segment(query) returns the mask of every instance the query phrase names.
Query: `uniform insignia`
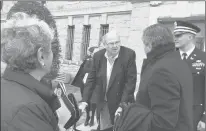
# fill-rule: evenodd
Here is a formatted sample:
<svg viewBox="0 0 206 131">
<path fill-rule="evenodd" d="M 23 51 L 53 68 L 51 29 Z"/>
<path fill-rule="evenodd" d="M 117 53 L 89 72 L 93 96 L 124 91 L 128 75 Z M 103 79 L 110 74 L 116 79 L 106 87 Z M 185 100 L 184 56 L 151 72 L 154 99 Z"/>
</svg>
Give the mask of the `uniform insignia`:
<svg viewBox="0 0 206 131">
<path fill-rule="evenodd" d="M 197 74 L 200 74 L 198 71 Z"/>
<path fill-rule="evenodd" d="M 196 54 L 193 55 L 196 56 Z"/>
<path fill-rule="evenodd" d="M 201 62 L 201 60 L 196 60 L 196 62 L 192 63 L 192 67 L 199 68 L 205 67 L 205 63 Z"/>
<path fill-rule="evenodd" d="M 192 57 L 189 59 L 194 60 L 194 58 Z"/>
</svg>

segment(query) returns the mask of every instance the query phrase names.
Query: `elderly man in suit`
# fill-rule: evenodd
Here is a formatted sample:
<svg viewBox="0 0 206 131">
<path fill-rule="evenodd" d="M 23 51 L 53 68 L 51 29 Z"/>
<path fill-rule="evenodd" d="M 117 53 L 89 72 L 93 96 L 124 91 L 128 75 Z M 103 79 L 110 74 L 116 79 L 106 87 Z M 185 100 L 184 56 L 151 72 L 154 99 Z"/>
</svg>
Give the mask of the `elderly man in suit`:
<svg viewBox="0 0 206 131">
<path fill-rule="evenodd" d="M 112 131 L 113 127 L 115 114 L 122 111 L 121 105 L 134 101 L 134 92 L 136 84 L 137 75 L 135 59 L 136 59 L 136 55 L 134 51 L 121 45 L 120 38 L 116 31 L 113 30 L 107 33 L 104 37 L 103 44 L 105 48 L 99 51 L 94 54 L 93 59 L 94 64 L 93 65 L 92 70 L 88 76 L 83 95 L 83 102 L 79 105 L 80 109 L 84 110 L 86 108 L 87 104 L 91 97 L 94 90 L 95 89 L 97 97 L 97 114 L 99 117 L 99 125 L 98 130 L 107 131 Z"/>
<path fill-rule="evenodd" d="M 193 106 L 193 115 L 194 120 L 193 122 L 195 129 L 195 131 L 197 130 L 201 130 L 205 128 L 205 111 L 204 113 L 205 107 L 205 92 L 206 84 L 205 78 L 206 74 L 206 70 L 205 66 L 206 62 L 206 53 L 202 51 L 195 46 L 196 44 L 195 38 L 196 34 L 200 32 L 200 28 L 193 24 L 185 21 L 177 21 L 173 24 L 175 25 L 174 29 L 175 45 L 179 52 L 181 59 L 185 61 L 189 66 L 191 70 L 193 77 L 193 91 L 194 95 Z"/>
</svg>

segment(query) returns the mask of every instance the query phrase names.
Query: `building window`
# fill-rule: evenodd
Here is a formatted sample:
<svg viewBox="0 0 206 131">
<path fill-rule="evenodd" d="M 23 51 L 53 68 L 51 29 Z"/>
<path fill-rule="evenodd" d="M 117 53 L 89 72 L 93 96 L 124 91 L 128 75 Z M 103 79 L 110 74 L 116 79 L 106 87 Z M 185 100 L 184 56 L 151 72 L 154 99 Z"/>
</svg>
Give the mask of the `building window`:
<svg viewBox="0 0 206 131">
<path fill-rule="evenodd" d="M 102 24 L 100 25 L 100 29 L 99 42 L 99 46 L 100 46 L 102 39 L 103 36 L 107 33 L 108 33 L 109 29 L 109 24 Z"/>
<path fill-rule="evenodd" d="M 72 60 L 73 53 L 73 49 L 74 37 L 74 32 L 75 26 L 74 25 L 72 26 L 68 26 L 67 31 L 67 36 L 66 51 L 65 58 L 68 60 Z"/>
<path fill-rule="evenodd" d="M 84 25 L 83 28 L 82 45 L 81 46 L 81 60 L 84 60 L 87 54 L 87 50 L 89 46 L 90 38 L 91 25 Z"/>
</svg>

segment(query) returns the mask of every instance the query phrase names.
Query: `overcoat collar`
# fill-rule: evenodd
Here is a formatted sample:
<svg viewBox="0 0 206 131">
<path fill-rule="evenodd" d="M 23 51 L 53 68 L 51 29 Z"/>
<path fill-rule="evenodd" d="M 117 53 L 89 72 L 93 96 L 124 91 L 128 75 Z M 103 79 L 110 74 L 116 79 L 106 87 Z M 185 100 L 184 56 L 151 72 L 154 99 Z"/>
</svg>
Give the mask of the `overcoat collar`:
<svg viewBox="0 0 206 131">
<path fill-rule="evenodd" d="M 7 67 L 4 72 L 3 77 L 3 78 L 7 80 L 16 82 L 24 86 L 40 96 L 52 109 L 54 111 L 56 111 L 60 106 L 60 104 L 57 97 L 54 94 L 52 90 L 52 87 L 49 87 L 49 86 L 42 83 L 37 80 L 29 74 L 22 71 L 14 71 L 11 69 Z"/>
</svg>

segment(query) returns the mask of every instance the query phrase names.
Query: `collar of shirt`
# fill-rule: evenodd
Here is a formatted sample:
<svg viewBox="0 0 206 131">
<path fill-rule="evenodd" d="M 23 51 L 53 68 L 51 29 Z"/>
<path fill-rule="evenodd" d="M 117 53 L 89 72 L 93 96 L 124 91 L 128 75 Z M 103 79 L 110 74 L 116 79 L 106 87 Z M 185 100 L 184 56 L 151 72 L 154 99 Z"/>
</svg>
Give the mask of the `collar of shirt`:
<svg viewBox="0 0 206 131">
<path fill-rule="evenodd" d="M 114 57 L 113 58 L 108 56 L 108 52 L 106 50 L 105 55 L 106 59 L 109 61 L 112 59 L 113 62 L 109 64 L 111 64 L 118 58 L 119 54 L 119 53 Z"/>
<path fill-rule="evenodd" d="M 183 52 L 181 49 L 180 52 L 181 57 L 183 60 L 183 53 L 186 53 L 187 54 L 186 58 L 188 58 L 193 51 L 194 51 L 195 47 L 194 45 L 191 49 L 186 52 Z"/>
</svg>

